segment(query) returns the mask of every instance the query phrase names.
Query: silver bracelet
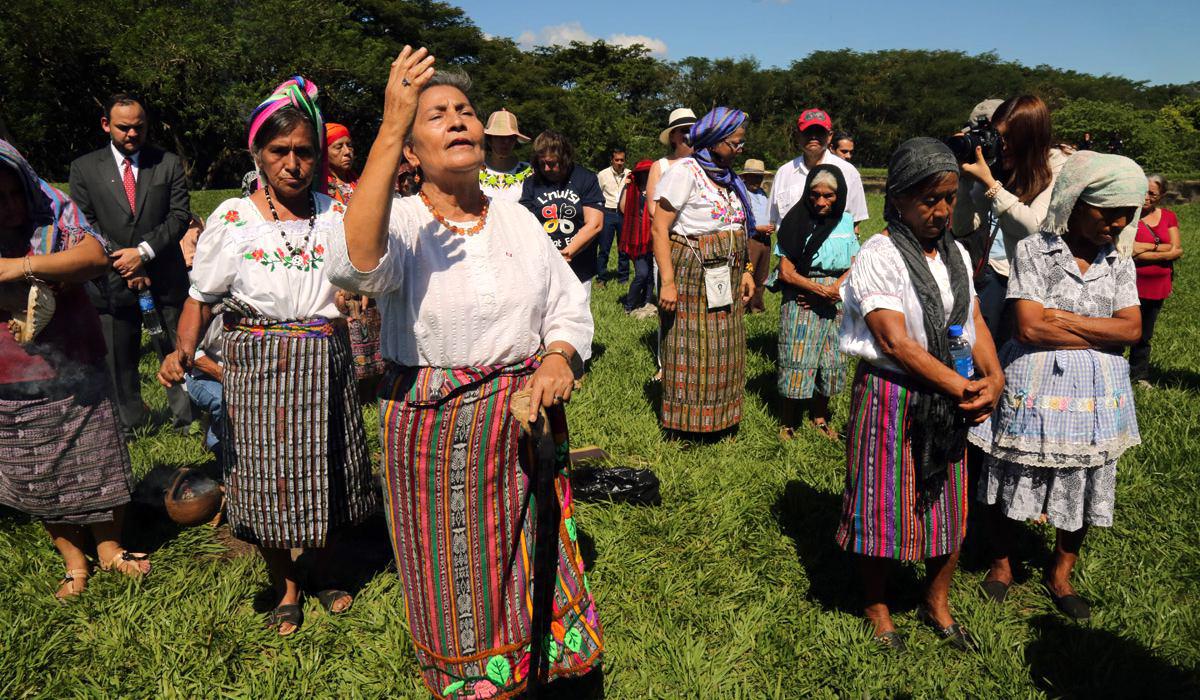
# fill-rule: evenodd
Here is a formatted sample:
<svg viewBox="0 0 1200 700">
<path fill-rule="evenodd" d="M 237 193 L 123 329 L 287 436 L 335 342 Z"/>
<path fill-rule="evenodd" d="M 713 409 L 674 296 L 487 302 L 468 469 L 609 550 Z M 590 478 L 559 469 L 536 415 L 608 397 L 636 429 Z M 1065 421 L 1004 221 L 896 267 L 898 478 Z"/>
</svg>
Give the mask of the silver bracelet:
<svg viewBox="0 0 1200 700">
<path fill-rule="evenodd" d="M 990 200 L 994 199 L 997 195 L 1003 188 L 1002 183 L 997 181 L 995 184 L 988 188 L 985 192 L 985 197 Z"/>
</svg>

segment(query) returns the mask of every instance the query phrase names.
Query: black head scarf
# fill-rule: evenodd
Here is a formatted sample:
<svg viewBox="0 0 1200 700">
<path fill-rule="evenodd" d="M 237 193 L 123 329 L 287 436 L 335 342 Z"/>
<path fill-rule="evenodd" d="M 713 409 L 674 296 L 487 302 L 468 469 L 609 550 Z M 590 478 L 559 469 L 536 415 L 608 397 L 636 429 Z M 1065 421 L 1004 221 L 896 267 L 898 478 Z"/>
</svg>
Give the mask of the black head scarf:
<svg viewBox="0 0 1200 700">
<path fill-rule="evenodd" d="M 792 263 L 800 275 L 807 276 L 811 273 L 813 260 L 820 248 L 829 237 L 842 218 L 846 207 L 847 187 L 844 176 L 838 166 L 822 163 L 808 172 L 800 202 L 793 206 L 781 222 L 778 235 L 780 249 Z M 817 175 L 823 172 L 831 173 L 836 181 L 836 200 L 830 213 L 824 217 L 818 217 L 808 196 Z"/>
<path fill-rule="evenodd" d="M 949 325 L 965 325 L 970 307 L 971 291 L 966 267 L 947 225 L 936 240 L 936 251 L 948 269 L 954 301 L 947 322 L 940 291 L 929 268 L 923 248 L 915 233 L 901 218 L 894 200 L 896 196 L 909 191 L 933 175 L 958 171 L 958 164 L 952 151 L 940 141 L 925 136 L 908 140 L 899 146 L 889 161 L 884 214 L 890 238 L 902 257 L 920 304 L 929 353 L 948 366 L 953 367 L 947 332 Z M 911 444 L 920 484 L 921 502 L 926 506 L 938 496 L 945 482 L 944 476 L 949 464 L 961 460 L 964 453 L 967 427 L 965 418 L 958 410 L 956 401 L 940 392 L 915 391 L 910 411 L 912 421 Z"/>
</svg>

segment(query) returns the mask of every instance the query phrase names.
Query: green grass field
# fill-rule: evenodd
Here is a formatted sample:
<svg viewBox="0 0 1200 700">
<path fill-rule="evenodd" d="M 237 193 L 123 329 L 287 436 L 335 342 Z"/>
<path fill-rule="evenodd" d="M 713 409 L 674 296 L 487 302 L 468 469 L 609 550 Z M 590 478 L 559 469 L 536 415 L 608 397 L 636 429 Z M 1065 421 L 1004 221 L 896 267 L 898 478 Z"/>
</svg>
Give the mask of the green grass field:
<svg viewBox="0 0 1200 700">
<path fill-rule="evenodd" d="M 595 294 L 596 360 L 582 390 L 569 406 L 574 445 L 601 445 L 622 465 L 653 468 L 662 481 L 662 507 L 580 505 L 579 522 L 596 549 L 590 577 L 606 630 L 606 691 L 609 698 L 956 697 L 1200 697 L 1200 414 L 1200 265 L 1192 252 L 1180 264 L 1176 292 L 1161 316 L 1155 346 L 1156 388 L 1136 391 L 1144 444 L 1121 461 L 1115 527 L 1092 530 L 1077 572 L 1077 587 L 1096 604 L 1090 624 L 1073 624 L 1057 614 L 1038 583 L 1052 532 L 1027 524 L 1020 541 L 1025 567 L 1004 606 L 987 602 L 977 588 L 984 571 L 977 557 L 959 572 L 950 597 L 957 616 L 983 645 L 979 654 L 954 653 L 914 619 L 920 566 L 900 567 L 894 577 L 894 613 L 910 649 L 902 658 L 879 652 L 860 618 L 855 562 L 832 544 L 844 474 L 842 449 L 804 430 L 791 444 L 779 443 L 773 405 L 778 296 L 769 296 L 772 312 L 750 318 L 745 419 L 737 439 L 697 447 L 662 440 L 655 416 L 658 388 L 652 383 L 654 322 L 624 317 L 615 284 Z M 131 544 L 153 548 L 154 571 L 143 583 L 97 574 L 81 599 L 59 606 L 52 595 L 62 568 L 40 525 L 10 513 L 0 519 L 0 697 L 423 697 L 396 576 L 379 520 L 354 550 L 372 573 L 350 614 L 333 620 L 309 600 L 302 632 L 284 640 L 264 628 L 261 611 L 267 576 L 260 559 L 209 526 L 180 530 L 164 526 L 144 513 L 129 526 Z M 206 460 L 198 439 L 163 430 L 142 437 L 131 447 L 137 474 Z M 1188 246 L 1200 241 L 1200 204 L 1179 209 Z M 152 381 L 147 361 L 144 388 L 151 407 L 165 414 L 164 394 Z M 196 207 L 205 214 L 224 194 L 197 192 Z M 835 424 L 845 422 L 847 396 L 835 401 Z M 882 201 L 873 195 L 870 206 L 878 218 Z M 863 231 L 880 229 L 877 217 Z"/>
</svg>

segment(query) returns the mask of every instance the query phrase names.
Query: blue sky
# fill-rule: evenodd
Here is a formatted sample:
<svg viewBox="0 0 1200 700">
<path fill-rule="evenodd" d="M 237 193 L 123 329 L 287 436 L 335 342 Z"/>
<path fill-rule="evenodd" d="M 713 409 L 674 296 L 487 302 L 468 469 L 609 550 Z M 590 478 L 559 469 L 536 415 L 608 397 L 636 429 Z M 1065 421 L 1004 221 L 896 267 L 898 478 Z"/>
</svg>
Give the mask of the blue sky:
<svg viewBox="0 0 1200 700">
<path fill-rule="evenodd" d="M 767 66 L 784 66 L 814 50 L 849 48 L 862 51 L 890 48 L 961 50 L 971 54 L 994 50 L 1004 59 L 1031 65 L 1044 64 L 1096 74 L 1110 73 L 1157 84 L 1200 81 L 1200 0 L 1153 0 L 1138 2 L 1107 0 L 965 0 L 916 3 L 881 0 L 851 0 L 823 4 L 798 0 L 668 0 L 633 2 L 586 2 L 448 0 L 463 9 L 484 32 L 514 38 L 525 46 L 602 38 L 620 44 L 640 39 L 659 55 L 672 60 L 694 55 L 714 58 L 752 56 Z"/>
</svg>

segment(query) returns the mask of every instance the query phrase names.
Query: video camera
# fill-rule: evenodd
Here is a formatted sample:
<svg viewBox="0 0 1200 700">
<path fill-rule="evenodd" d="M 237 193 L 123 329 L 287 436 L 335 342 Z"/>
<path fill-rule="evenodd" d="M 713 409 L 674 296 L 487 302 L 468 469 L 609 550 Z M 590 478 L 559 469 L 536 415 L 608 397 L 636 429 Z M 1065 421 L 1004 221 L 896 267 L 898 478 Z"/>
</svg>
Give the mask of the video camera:
<svg viewBox="0 0 1200 700">
<path fill-rule="evenodd" d="M 983 157 L 988 166 L 993 172 L 997 171 L 1001 159 L 1003 147 L 1001 136 L 987 117 L 979 117 L 974 125 L 968 127 L 964 132 L 944 139 L 960 164 L 976 161 L 975 148 L 981 148 Z"/>
</svg>

